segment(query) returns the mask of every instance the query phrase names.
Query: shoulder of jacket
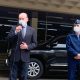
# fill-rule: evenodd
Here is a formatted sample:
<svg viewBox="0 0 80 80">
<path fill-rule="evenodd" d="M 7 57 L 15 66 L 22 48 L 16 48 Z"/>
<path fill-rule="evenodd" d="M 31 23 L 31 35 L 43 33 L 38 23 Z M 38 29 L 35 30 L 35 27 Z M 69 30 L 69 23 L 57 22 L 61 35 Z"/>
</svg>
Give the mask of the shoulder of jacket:
<svg viewBox="0 0 80 80">
<path fill-rule="evenodd" d="M 68 33 L 67 37 L 72 37 L 76 35 L 73 33 L 69 34 Z"/>
<path fill-rule="evenodd" d="M 34 30 L 36 29 L 31 26 L 27 26 L 29 27 L 29 29 Z"/>
<path fill-rule="evenodd" d="M 11 30 L 15 30 L 16 26 L 11 26 Z"/>
</svg>

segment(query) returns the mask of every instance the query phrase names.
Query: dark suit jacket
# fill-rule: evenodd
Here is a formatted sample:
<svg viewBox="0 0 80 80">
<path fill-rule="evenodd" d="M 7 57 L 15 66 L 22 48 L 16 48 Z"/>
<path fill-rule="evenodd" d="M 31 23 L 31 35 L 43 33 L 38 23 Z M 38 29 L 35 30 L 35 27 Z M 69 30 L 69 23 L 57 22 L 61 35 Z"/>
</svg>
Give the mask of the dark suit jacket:
<svg viewBox="0 0 80 80">
<path fill-rule="evenodd" d="M 75 34 L 77 33 L 72 32 L 74 33 L 69 33 L 71 34 L 67 35 L 66 40 L 66 48 L 69 56 L 73 57 L 77 55 L 79 52 L 80 54 L 80 35 L 79 37 Z"/>
<path fill-rule="evenodd" d="M 8 38 L 8 40 L 11 44 L 12 50 L 11 48 L 11 53 L 10 60 L 16 62 L 20 60 L 22 60 L 24 62 L 29 62 L 30 58 L 30 56 L 29 51 L 37 46 L 37 34 L 34 28 L 33 28 L 29 26 L 27 26 L 26 34 L 24 39 L 23 40 L 21 32 L 17 32 L 19 33 L 15 34 L 15 28 L 17 27 L 12 27 L 12 28 L 9 34 L 8 35 L 7 40 Z M 22 42 L 26 42 L 28 45 L 28 49 L 22 50 L 20 49 L 20 45 Z"/>
</svg>

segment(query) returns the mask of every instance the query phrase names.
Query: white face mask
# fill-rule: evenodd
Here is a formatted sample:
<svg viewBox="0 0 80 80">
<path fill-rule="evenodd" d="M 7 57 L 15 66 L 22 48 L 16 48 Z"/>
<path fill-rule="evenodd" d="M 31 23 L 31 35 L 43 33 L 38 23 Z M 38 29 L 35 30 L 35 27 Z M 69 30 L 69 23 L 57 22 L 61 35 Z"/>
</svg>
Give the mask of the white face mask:
<svg viewBox="0 0 80 80">
<path fill-rule="evenodd" d="M 74 27 L 73 29 L 76 33 L 80 33 L 80 27 Z"/>
<path fill-rule="evenodd" d="M 23 26 L 26 26 L 28 24 L 22 20 L 19 20 L 19 24 Z"/>
</svg>

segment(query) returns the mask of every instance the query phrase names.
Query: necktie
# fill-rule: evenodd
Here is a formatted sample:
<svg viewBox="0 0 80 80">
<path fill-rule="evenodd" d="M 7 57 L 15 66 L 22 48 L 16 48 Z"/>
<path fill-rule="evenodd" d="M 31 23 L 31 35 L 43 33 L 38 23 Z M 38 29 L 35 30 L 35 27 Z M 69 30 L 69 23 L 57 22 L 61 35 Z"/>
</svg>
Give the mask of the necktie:
<svg viewBox="0 0 80 80">
<path fill-rule="evenodd" d="M 26 27 L 23 27 L 21 31 L 22 32 L 22 36 L 24 39 L 26 32 Z"/>
</svg>

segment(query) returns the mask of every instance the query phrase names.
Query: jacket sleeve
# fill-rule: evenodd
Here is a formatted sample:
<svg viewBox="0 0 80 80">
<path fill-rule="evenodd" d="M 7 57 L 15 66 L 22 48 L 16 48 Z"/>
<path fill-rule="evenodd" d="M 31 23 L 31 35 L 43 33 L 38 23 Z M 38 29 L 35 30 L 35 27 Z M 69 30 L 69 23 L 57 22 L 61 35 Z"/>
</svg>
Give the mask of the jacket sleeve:
<svg viewBox="0 0 80 80">
<path fill-rule="evenodd" d="M 28 50 L 30 50 L 36 48 L 37 44 L 37 33 L 35 29 L 33 29 L 32 37 L 31 38 L 31 42 L 28 46 Z"/>
<path fill-rule="evenodd" d="M 67 36 L 66 41 L 66 48 L 69 55 L 73 56 L 73 57 L 77 55 L 78 53 L 72 46 L 70 38 L 70 36 Z"/>
<path fill-rule="evenodd" d="M 8 47 L 11 48 L 13 48 L 15 45 L 17 41 L 17 34 L 15 32 L 15 27 L 12 27 L 9 34 L 8 34 L 7 38 L 6 38 L 9 45 Z"/>
<path fill-rule="evenodd" d="M 17 37 L 17 34 L 15 32 L 15 27 L 12 27 L 9 34 L 8 33 L 7 39 L 12 39 Z"/>
</svg>

